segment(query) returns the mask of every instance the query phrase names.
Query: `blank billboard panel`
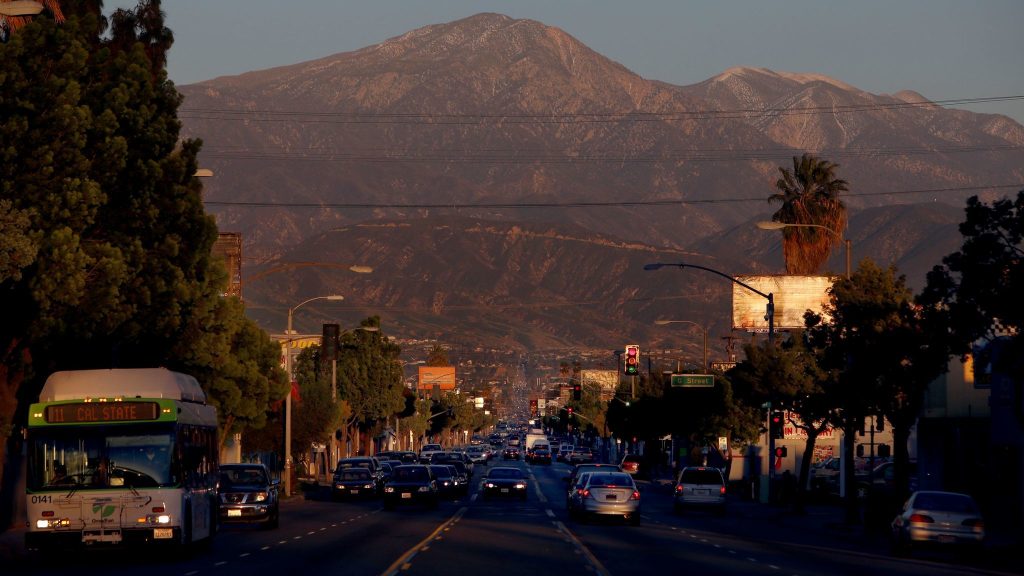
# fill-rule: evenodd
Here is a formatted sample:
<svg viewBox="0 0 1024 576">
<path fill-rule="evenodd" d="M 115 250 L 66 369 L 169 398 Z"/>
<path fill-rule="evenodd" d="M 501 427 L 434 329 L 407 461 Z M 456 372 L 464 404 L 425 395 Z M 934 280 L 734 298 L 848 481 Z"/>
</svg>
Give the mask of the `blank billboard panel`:
<svg viewBox="0 0 1024 576">
<path fill-rule="evenodd" d="M 808 309 L 821 315 L 830 298 L 828 292 L 831 287 L 833 278 L 829 276 L 804 276 L 781 275 L 777 276 L 735 276 L 736 280 L 752 287 L 766 294 L 772 294 L 775 306 L 774 317 L 776 330 L 804 328 L 804 314 Z M 769 328 L 766 314 L 767 298 L 740 285 L 733 283 L 733 329 L 755 332 L 765 332 Z"/>
<path fill-rule="evenodd" d="M 418 371 L 418 388 L 421 390 L 428 390 L 435 387 L 441 390 L 454 390 L 456 386 L 455 366 L 419 366 Z"/>
</svg>

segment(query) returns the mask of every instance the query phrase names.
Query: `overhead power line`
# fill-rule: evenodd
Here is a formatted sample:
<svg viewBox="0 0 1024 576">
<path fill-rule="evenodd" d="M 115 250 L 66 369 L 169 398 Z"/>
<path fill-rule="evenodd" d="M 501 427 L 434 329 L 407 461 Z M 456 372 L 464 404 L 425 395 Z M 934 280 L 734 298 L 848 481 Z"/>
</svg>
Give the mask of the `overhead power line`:
<svg viewBox="0 0 1024 576">
<path fill-rule="evenodd" d="M 607 151 L 582 151 L 556 152 L 526 149 L 449 149 L 415 152 L 378 148 L 371 148 L 348 152 L 319 148 L 309 148 L 298 151 L 275 151 L 234 147 L 213 147 L 203 150 L 202 157 L 208 160 L 270 160 L 312 162 L 406 163 L 491 164 L 647 164 L 673 162 L 775 161 L 789 159 L 795 153 L 793 148 L 747 149 L 708 149 L 687 150 L 667 149 L 649 155 Z M 1013 144 L 989 144 L 981 145 L 926 147 L 859 147 L 826 149 L 807 151 L 827 158 L 874 158 L 937 154 L 995 153 L 1024 151 L 1024 146 Z"/>
<path fill-rule="evenodd" d="M 242 208 L 281 208 L 356 209 L 484 209 L 503 208 L 507 209 L 554 208 L 592 208 L 615 207 L 665 206 L 736 203 L 759 201 L 766 202 L 766 196 L 708 199 L 670 199 L 594 202 L 550 202 L 468 203 L 451 202 L 447 203 L 368 203 L 346 202 L 339 203 L 295 202 L 287 202 L 203 201 L 208 206 L 216 206 Z M 1024 189 L 1024 183 L 975 186 L 936 188 L 909 190 L 856 193 L 844 193 L 843 197 L 858 197 L 943 193 L 1016 188 Z"/>
<path fill-rule="evenodd" d="M 886 110 L 938 108 L 975 104 L 1024 100 L 1024 95 L 948 99 L 918 102 L 910 102 L 894 99 L 890 102 L 802 107 L 740 108 L 736 109 L 651 112 L 626 111 L 616 112 L 540 113 L 449 113 L 348 111 L 318 112 L 291 110 L 272 110 L 216 108 L 185 106 L 178 109 L 178 117 L 198 120 L 262 122 L 296 122 L 331 124 L 411 124 L 434 125 L 511 124 L 563 124 L 584 123 L 663 122 L 676 120 L 739 119 L 769 115 L 782 116 L 869 112 Z"/>
</svg>

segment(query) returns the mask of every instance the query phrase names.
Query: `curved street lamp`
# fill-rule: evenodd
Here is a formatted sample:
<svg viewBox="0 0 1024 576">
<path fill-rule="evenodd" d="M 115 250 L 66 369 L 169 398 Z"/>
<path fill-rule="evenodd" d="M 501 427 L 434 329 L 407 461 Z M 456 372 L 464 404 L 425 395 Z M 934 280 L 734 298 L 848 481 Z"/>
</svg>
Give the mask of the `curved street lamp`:
<svg viewBox="0 0 1024 576">
<path fill-rule="evenodd" d="M 708 372 L 708 329 L 704 326 L 694 321 L 688 320 L 664 320 L 660 319 L 653 322 L 657 325 L 666 325 L 676 323 L 683 323 L 692 325 L 698 327 L 703 332 L 703 370 L 706 375 Z"/>
<path fill-rule="evenodd" d="M 818 228 L 826 230 L 837 238 L 845 243 L 846 261 L 846 277 L 848 280 L 851 276 L 851 240 L 848 238 L 843 238 L 839 232 L 827 226 L 816 224 L 787 223 L 774 221 L 760 221 L 756 223 L 757 227 L 764 230 L 780 230 L 791 227 L 797 227 Z"/>
<path fill-rule="evenodd" d="M 285 401 L 285 434 L 284 445 L 285 473 L 285 496 L 291 496 L 291 475 L 292 471 L 291 448 L 291 402 L 293 374 L 292 376 L 291 347 L 285 349 L 285 368 L 289 385 L 289 389 Z M 344 299 L 342 295 L 330 295 L 328 296 L 319 296 L 308 299 L 288 309 L 288 317 L 286 335 L 292 335 L 297 334 L 293 329 L 293 315 L 295 310 L 310 302 L 318 300 L 324 300 L 339 301 Z"/>
<path fill-rule="evenodd" d="M 723 272 L 702 266 L 684 263 L 655 263 L 645 264 L 643 268 L 646 271 L 657 270 L 663 267 L 694 268 L 702 270 L 718 275 L 755 293 L 767 299 L 766 314 L 766 318 L 768 322 L 768 339 L 770 344 L 774 344 L 774 298 L 773 293 L 765 293 Z"/>
</svg>

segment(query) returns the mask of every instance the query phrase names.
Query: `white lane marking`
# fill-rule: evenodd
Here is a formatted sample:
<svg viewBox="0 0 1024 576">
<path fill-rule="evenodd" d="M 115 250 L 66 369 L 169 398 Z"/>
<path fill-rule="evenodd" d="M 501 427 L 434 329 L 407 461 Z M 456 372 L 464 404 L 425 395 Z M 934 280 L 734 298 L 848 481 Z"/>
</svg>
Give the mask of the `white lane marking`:
<svg viewBox="0 0 1024 576">
<path fill-rule="evenodd" d="M 590 565 L 596 573 L 602 576 L 610 576 L 609 572 L 603 565 L 583 543 L 560 521 L 557 520 L 553 522 L 558 530 L 566 535 L 572 542 L 577 550 L 586 558 Z"/>
<path fill-rule="evenodd" d="M 221 562 L 217 562 L 213 565 L 216 567 L 222 566 L 227 564 L 227 561 L 219 561 Z"/>
<path fill-rule="evenodd" d="M 553 518 L 555 518 L 556 517 L 554 513 L 551 509 L 547 508 L 549 509 L 545 509 L 546 514 L 550 517 Z"/>
<path fill-rule="evenodd" d="M 261 551 L 265 551 L 270 549 L 270 546 L 263 546 L 261 549 Z"/>
<path fill-rule="evenodd" d="M 242 558 L 248 557 L 250 554 L 249 552 L 246 552 L 241 554 L 240 553 L 239 557 Z"/>
</svg>

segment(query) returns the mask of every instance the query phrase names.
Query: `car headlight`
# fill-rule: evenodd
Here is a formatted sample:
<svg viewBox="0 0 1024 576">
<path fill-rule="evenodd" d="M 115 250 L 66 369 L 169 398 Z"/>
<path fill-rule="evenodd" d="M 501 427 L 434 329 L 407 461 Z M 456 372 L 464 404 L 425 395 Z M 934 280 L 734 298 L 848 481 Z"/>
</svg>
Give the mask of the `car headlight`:
<svg viewBox="0 0 1024 576">
<path fill-rule="evenodd" d="M 488 488 L 494 488 L 497 486 L 493 483 L 489 482 L 487 483 L 485 483 L 485 487 Z"/>
<path fill-rule="evenodd" d="M 366 484 L 362 486 L 365 489 L 370 489 L 374 488 L 374 484 Z"/>
<path fill-rule="evenodd" d="M 515 484 L 514 488 L 515 487 L 517 489 L 524 489 L 526 488 L 526 484 L 522 482 Z"/>
<path fill-rule="evenodd" d="M 254 494 L 254 501 L 257 502 L 262 502 L 267 500 L 269 496 L 267 492 L 258 492 Z"/>
<path fill-rule="evenodd" d="M 431 490 L 430 486 L 421 486 L 416 490 L 419 492 L 427 492 L 431 491 Z"/>
<path fill-rule="evenodd" d="M 390 486 L 386 486 L 384 489 L 384 492 L 387 493 L 393 493 L 394 491 L 394 487 Z"/>
</svg>

